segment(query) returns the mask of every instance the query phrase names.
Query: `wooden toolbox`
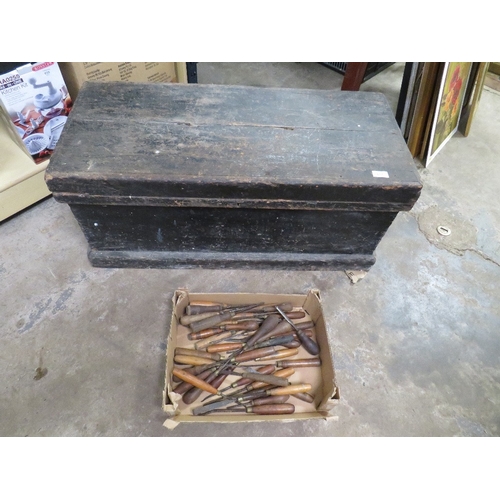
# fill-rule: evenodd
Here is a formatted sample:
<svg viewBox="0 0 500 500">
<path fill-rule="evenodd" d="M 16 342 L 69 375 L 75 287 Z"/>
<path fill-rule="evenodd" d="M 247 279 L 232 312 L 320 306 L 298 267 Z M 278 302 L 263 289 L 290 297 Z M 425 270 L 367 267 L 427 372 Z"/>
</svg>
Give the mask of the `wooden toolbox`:
<svg viewBox="0 0 500 500">
<path fill-rule="evenodd" d="M 417 171 L 386 98 L 380 93 L 231 86 L 110 82 L 86 82 L 82 87 L 46 174 L 46 181 L 56 200 L 69 205 L 88 241 L 90 262 L 97 267 L 181 267 L 283 269 L 367 269 L 375 262 L 374 251 L 399 211 L 411 210 L 422 188 Z"/>
</svg>

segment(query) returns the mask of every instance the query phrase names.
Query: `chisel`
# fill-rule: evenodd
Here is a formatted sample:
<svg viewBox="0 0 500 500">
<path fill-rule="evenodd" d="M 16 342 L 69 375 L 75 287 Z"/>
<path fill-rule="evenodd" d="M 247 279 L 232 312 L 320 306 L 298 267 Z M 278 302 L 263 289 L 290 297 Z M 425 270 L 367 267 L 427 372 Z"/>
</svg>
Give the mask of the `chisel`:
<svg viewBox="0 0 500 500">
<path fill-rule="evenodd" d="M 273 354 L 257 358 L 255 359 L 258 361 L 265 361 L 278 360 L 284 358 L 295 356 L 299 352 L 299 348 L 292 348 L 288 349 L 284 349 L 278 350 L 274 353 Z"/>
<path fill-rule="evenodd" d="M 312 388 L 311 384 L 304 383 L 306 384 L 291 384 L 286 387 L 274 387 L 267 389 L 258 390 L 254 392 L 243 395 L 236 398 L 237 402 L 242 402 L 248 399 L 255 399 L 266 396 L 291 395 L 310 391 Z"/>
<path fill-rule="evenodd" d="M 297 393 L 292 395 L 294 397 L 300 400 L 304 401 L 308 403 L 312 403 L 314 401 L 314 397 L 310 394 L 305 392 L 301 393 Z"/>
<path fill-rule="evenodd" d="M 193 302 L 188 305 L 185 310 L 185 315 L 191 315 L 200 314 L 206 312 L 219 312 L 226 308 L 232 307 L 228 304 L 217 303 L 213 302 L 204 302 L 200 301 L 198 302 Z"/>
<path fill-rule="evenodd" d="M 280 321 L 273 330 L 270 331 L 261 338 L 261 340 L 264 340 L 278 336 L 291 333 L 289 332 L 294 332 L 294 327 L 299 329 L 302 331 L 314 327 L 314 323 L 312 321 L 308 321 L 294 324 L 294 323 L 290 324 L 285 321 Z"/>
<path fill-rule="evenodd" d="M 213 364 L 214 362 L 213 360 L 201 357 L 196 356 L 176 355 L 174 358 L 174 362 L 181 365 L 185 365 L 198 366 L 202 365 Z"/>
<path fill-rule="evenodd" d="M 252 391 L 260 389 L 268 385 L 260 381 L 254 381 L 238 391 L 230 394 L 229 396 L 239 396 Z M 287 379 L 295 373 L 295 370 L 292 368 L 288 368 L 281 370 L 279 370 L 273 373 L 274 376 L 282 378 L 286 380 L 288 385 L 290 385 Z"/>
<path fill-rule="evenodd" d="M 287 360 L 277 361 L 275 366 L 284 368 L 291 367 L 314 367 L 321 366 L 321 358 L 306 358 L 304 359 Z"/>
<path fill-rule="evenodd" d="M 232 318 L 239 312 L 243 312 L 251 309 L 257 306 L 262 304 L 254 304 L 250 306 L 234 309 L 233 309 L 219 313 L 216 315 L 190 324 L 189 327 L 191 329 L 191 333 L 196 333 L 203 330 L 210 328 L 215 327 L 219 324 Z"/>
<path fill-rule="evenodd" d="M 224 390 L 220 391 L 221 399 L 227 399 L 242 396 L 247 394 L 261 389 L 270 384 L 260 381 L 251 381 L 245 384 L 242 388 L 228 395 L 221 394 L 225 391 Z M 273 373 L 274 376 L 284 379 L 286 382 L 286 386 L 290 385 L 288 378 L 296 372 L 293 368 L 288 368 L 286 369 L 280 370 Z M 213 396 L 209 394 L 209 396 L 203 399 L 202 402 Z M 285 386 L 284 384 L 280 384 L 280 386 Z"/>
<path fill-rule="evenodd" d="M 199 357 L 207 359 L 211 359 L 213 361 L 219 361 L 222 357 L 218 354 L 214 353 L 210 353 L 206 351 L 192 349 L 186 348 L 177 347 L 174 352 L 174 356 L 180 355 L 187 356 L 192 356 Z"/>
<path fill-rule="evenodd" d="M 272 396 L 290 395 L 301 392 L 307 392 L 311 390 L 312 386 L 309 384 L 298 384 L 294 385 L 290 385 L 286 387 L 280 387 L 259 391 L 254 394 L 243 397 L 238 397 L 236 401 L 242 402 L 248 399 L 257 399 L 261 397 Z M 192 411 L 193 415 L 199 415 L 210 412 L 214 409 L 220 408 L 228 404 L 228 400 L 233 399 L 230 397 L 225 397 L 225 398 L 193 409 Z"/>
<path fill-rule="evenodd" d="M 277 305 L 276 310 L 280 313 L 284 320 L 292 326 L 303 345 L 304 348 L 309 354 L 316 355 L 319 353 L 319 347 L 316 342 L 303 333 L 287 316 Z"/>
<path fill-rule="evenodd" d="M 195 343 L 196 350 L 201 350 L 206 348 L 212 344 L 218 343 L 219 341 L 227 339 L 235 335 L 240 331 L 238 330 L 230 330 L 225 332 L 215 335 L 209 337 L 201 340 Z"/>
<path fill-rule="evenodd" d="M 287 403 L 281 404 L 269 404 L 265 405 L 244 407 L 238 406 L 234 406 L 229 408 L 223 409 L 213 409 L 210 413 L 236 413 L 240 412 L 247 413 L 251 413 L 259 415 L 272 415 L 289 414 L 293 414 L 295 410 L 294 405 Z"/>
<path fill-rule="evenodd" d="M 253 380 L 246 378 L 240 378 L 238 381 L 234 382 L 220 391 L 222 394 L 228 390 L 234 389 L 238 387 L 245 386 L 249 384 L 253 383 Z M 266 365 L 258 368 L 257 371 L 264 374 L 271 374 L 275 371 L 275 367 L 272 365 Z"/>
<path fill-rule="evenodd" d="M 173 389 L 173 392 L 175 392 L 179 394 L 184 394 L 194 386 L 189 382 L 187 382 L 183 381 Z M 206 370 L 196 376 L 200 379 L 204 381 L 215 371 L 215 367 L 210 369 Z"/>
<path fill-rule="evenodd" d="M 211 385 L 206 382 L 198 377 L 187 372 L 181 369 L 175 368 L 172 370 L 172 374 L 182 380 L 189 383 L 195 387 L 197 387 L 212 394 L 219 394 L 218 390 Z"/>
<path fill-rule="evenodd" d="M 185 404 L 190 404 L 197 400 L 204 391 L 204 389 L 199 387 L 193 387 L 185 393 L 182 399 Z M 211 373 L 205 381 L 212 386 L 216 390 L 220 387 L 228 375 L 227 373 L 223 374 Z"/>
</svg>

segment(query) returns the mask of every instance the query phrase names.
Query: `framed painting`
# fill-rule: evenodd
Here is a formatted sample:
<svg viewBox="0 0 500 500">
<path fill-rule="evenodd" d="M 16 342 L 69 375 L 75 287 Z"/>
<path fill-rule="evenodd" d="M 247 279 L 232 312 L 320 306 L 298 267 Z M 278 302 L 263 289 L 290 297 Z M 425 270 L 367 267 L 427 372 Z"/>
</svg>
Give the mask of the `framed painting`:
<svg viewBox="0 0 500 500">
<path fill-rule="evenodd" d="M 475 113 L 481 96 L 489 66 L 492 63 L 484 62 L 476 63 L 477 67 L 475 73 L 471 73 L 470 80 L 468 86 L 468 94 L 466 93 L 458 130 L 466 137 L 468 136 Z"/>
<path fill-rule="evenodd" d="M 457 131 L 470 72 L 472 66 L 472 62 L 450 62 L 445 64 L 440 83 L 436 107 L 434 114 L 425 164 L 426 167 L 435 157 L 443 147 L 455 133 Z"/>
<path fill-rule="evenodd" d="M 422 65 L 420 77 L 418 76 L 419 80 L 412 118 L 408 125 L 407 135 L 407 141 L 408 147 L 413 157 L 417 156 L 421 150 L 422 144 L 425 140 L 424 132 L 430 115 L 433 111 L 434 107 L 432 105 L 439 71 L 442 63 L 436 62 L 427 62 Z"/>
</svg>

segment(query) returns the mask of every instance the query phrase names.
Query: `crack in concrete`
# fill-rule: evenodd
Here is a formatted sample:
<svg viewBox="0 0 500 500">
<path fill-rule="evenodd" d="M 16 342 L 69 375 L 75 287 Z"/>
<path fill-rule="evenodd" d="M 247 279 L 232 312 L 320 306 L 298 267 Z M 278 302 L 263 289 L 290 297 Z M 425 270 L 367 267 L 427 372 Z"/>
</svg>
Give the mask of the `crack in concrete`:
<svg viewBox="0 0 500 500">
<path fill-rule="evenodd" d="M 494 264 L 499 267 L 500 267 L 500 263 L 496 261 L 492 258 L 485 254 L 481 251 L 477 249 L 470 248 L 465 250 L 468 251 L 475 253 L 485 260 Z"/>
<path fill-rule="evenodd" d="M 433 245 L 440 249 L 443 249 L 452 253 L 456 255 L 462 256 L 465 252 L 469 251 L 474 253 L 483 259 L 499 267 L 500 267 L 500 262 L 498 262 L 494 259 L 490 257 L 479 249 L 467 247 L 467 248 L 452 247 L 452 245 L 441 245 L 431 238 L 421 226 L 420 224 L 419 217 L 423 214 L 417 214 L 410 212 L 407 213 L 416 220 L 417 224 L 418 231 L 425 236 L 428 241 Z"/>
</svg>

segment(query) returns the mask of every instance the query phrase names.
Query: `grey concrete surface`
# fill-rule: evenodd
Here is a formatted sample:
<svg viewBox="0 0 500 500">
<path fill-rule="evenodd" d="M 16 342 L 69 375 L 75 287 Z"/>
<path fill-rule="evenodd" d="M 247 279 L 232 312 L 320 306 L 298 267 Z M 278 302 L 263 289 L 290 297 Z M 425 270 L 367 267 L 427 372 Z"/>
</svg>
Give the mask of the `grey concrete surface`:
<svg viewBox="0 0 500 500">
<path fill-rule="evenodd" d="M 425 187 L 413 211 L 399 214 L 376 250 L 377 261 L 365 277 L 354 285 L 343 272 L 306 272 L 214 270 L 150 270 L 93 268 L 88 264 L 86 242 L 69 208 L 49 198 L 0 224 L 0 436 L 314 436 L 500 436 L 500 201 L 500 93 L 485 89 L 469 137 L 457 134 L 427 168 L 418 167 Z M 246 292 L 303 293 L 314 287 L 321 291 L 341 398 L 331 420 L 314 420 L 286 423 L 182 424 L 173 430 L 163 428 L 164 415 L 161 408 L 167 332 L 173 291 L 181 286 L 197 292 Z M 315 63 L 199 63 L 199 82 L 340 89 L 341 76 Z M 383 90 L 395 109 L 403 67 L 400 62 L 363 85 L 360 91 Z M 440 224 L 451 228 L 450 236 L 440 236 L 435 229 Z"/>
</svg>

